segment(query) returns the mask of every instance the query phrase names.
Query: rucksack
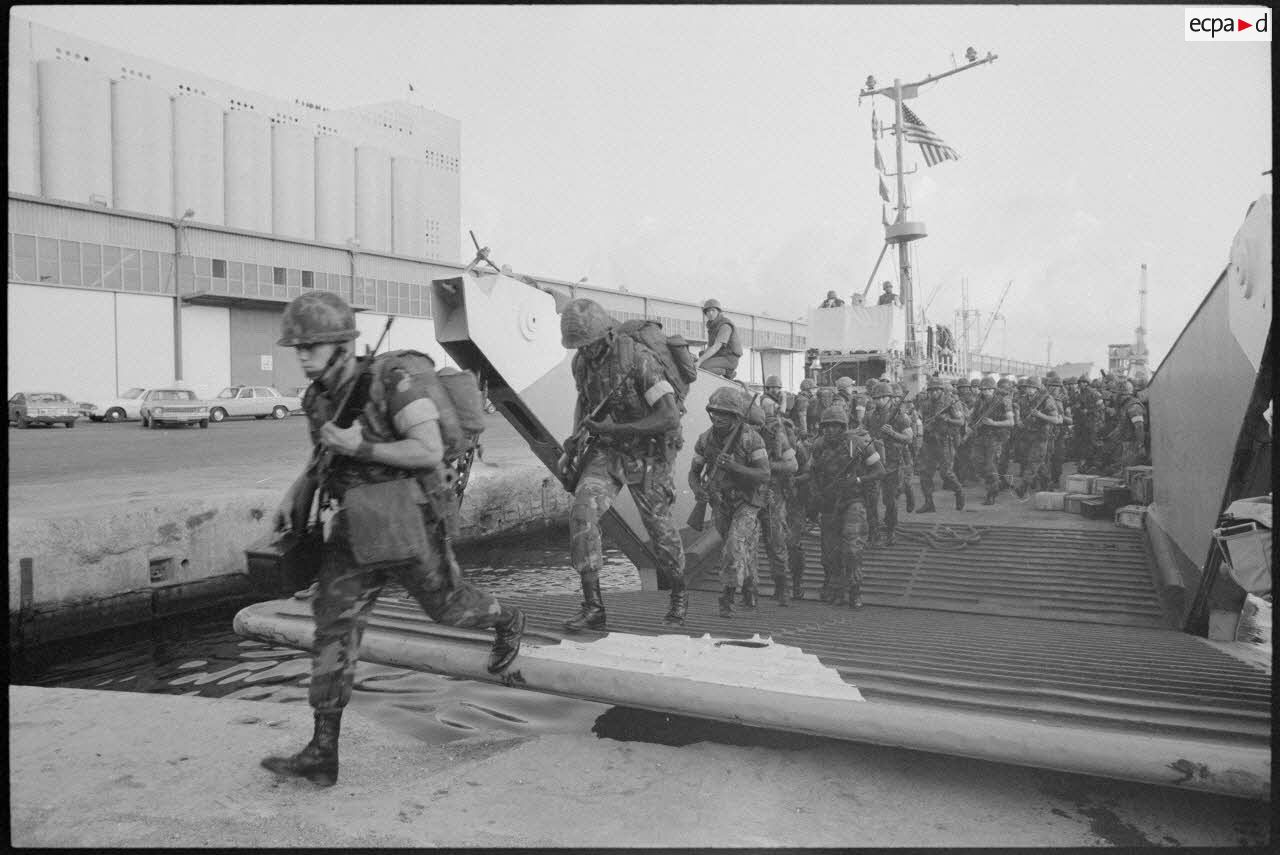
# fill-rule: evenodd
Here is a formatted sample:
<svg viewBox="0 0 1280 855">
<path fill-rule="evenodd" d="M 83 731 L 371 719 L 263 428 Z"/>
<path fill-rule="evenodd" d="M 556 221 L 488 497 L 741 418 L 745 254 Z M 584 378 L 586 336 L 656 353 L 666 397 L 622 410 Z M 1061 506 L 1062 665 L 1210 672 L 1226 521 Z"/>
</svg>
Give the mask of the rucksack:
<svg viewBox="0 0 1280 855">
<path fill-rule="evenodd" d="M 691 352 L 685 339 L 679 335 L 664 335 L 660 322 L 642 319 L 625 321 L 614 328 L 614 336 L 625 335 L 645 347 L 656 356 L 662 367 L 664 375 L 674 388 L 677 400 L 683 404 L 689 385 L 697 379 L 698 372 L 696 359 Z"/>
<path fill-rule="evenodd" d="M 434 360 L 426 354 L 412 350 L 398 350 L 382 354 L 377 364 L 377 380 L 380 387 L 388 366 L 394 361 L 408 369 L 411 376 L 422 384 L 439 412 L 438 422 L 444 446 L 444 459 L 447 464 L 462 456 L 474 445 L 485 426 L 483 398 L 476 375 L 471 371 L 447 367 L 436 370 Z"/>
</svg>

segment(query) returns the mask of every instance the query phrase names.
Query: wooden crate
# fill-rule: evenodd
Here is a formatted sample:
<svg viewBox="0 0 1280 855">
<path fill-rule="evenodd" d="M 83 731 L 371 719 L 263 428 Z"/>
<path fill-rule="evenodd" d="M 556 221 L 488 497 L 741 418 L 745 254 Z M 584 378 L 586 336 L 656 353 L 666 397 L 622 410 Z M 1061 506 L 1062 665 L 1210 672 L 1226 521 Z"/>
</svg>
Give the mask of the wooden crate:
<svg viewBox="0 0 1280 855">
<path fill-rule="evenodd" d="M 1101 496 L 1092 496 L 1087 499 L 1081 501 L 1081 513 L 1085 518 L 1094 519 L 1109 519 L 1113 513 L 1107 509 Z"/>
<path fill-rule="evenodd" d="M 1111 487 L 1121 486 L 1123 482 L 1119 478 L 1095 477 L 1090 487 L 1090 494 L 1097 496 L 1102 496 L 1106 488 Z"/>
<path fill-rule="evenodd" d="M 1063 475 L 1063 488 L 1066 493 L 1071 494 L 1090 494 L 1092 489 L 1092 485 L 1096 477 L 1092 475 L 1074 474 L 1072 475 Z"/>
<path fill-rule="evenodd" d="M 1110 511 L 1114 511 L 1122 507 L 1132 503 L 1131 494 L 1130 490 L 1124 486 L 1116 486 L 1106 488 L 1102 495 L 1104 503 Z"/>
<path fill-rule="evenodd" d="M 1034 506 L 1037 510 L 1056 511 L 1060 511 L 1064 509 L 1064 499 L 1067 493 L 1052 491 L 1044 491 L 1035 493 L 1034 500 Z"/>
<path fill-rule="evenodd" d="M 1078 515 L 1082 513 L 1081 502 L 1090 498 L 1089 494 L 1075 493 L 1067 493 L 1064 498 L 1064 511 Z"/>
<path fill-rule="evenodd" d="M 1115 524 L 1120 527 L 1135 529 L 1144 529 L 1147 507 L 1140 505 L 1126 505 L 1115 510 Z"/>
<path fill-rule="evenodd" d="M 1154 497 L 1152 466 L 1135 466 L 1126 468 L 1126 485 L 1130 490 L 1133 497 L 1133 502 L 1139 504 L 1152 504 Z"/>
</svg>

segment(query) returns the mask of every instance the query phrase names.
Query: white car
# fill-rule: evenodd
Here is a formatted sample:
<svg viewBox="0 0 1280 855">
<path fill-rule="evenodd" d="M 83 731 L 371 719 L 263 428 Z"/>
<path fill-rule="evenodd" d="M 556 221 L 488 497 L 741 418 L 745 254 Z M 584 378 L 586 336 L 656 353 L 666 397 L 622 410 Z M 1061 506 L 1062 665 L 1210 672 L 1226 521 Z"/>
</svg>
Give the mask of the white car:
<svg viewBox="0 0 1280 855">
<path fill-rule="evenodd" d="M 91 420 L 97 422 L 107 421 L 112 423 L 128 420 L 140 419 L 140 405 L 145 394 L 149 391 L 149 387 L 132 387 L 127 390 L 117 397 L 105 399 L 93 399 L 90 403 L 94 404 L 95 410 L 88 414 Z"/>
<path fill-rule="evenodd" d="M 248 416 L 261 419 L 269 416 L 278 420 L 286 418 L 292 413 L 302 409 L 299 397 L 282 395 L 275 387 L 255 386 L 232 386 L 224 388 L 210 403 L 209 417 L 211 421 L 219 422 L 229 417 Z"/>
</svg>

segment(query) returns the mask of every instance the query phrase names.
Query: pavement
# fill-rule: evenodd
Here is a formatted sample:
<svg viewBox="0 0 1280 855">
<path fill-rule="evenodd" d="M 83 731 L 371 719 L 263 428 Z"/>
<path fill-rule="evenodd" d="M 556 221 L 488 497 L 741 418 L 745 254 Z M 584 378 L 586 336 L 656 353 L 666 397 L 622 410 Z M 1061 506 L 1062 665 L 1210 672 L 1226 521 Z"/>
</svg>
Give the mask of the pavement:
<svg viewBox="0 0 1280 855">
<path fill-rule="evenodd" d="M 344 716 L 339 783 L 331 789 L 276 776 L 257 765 L 262 756 L 297 751 L 311 735 L 311 710 L 301 705 L 118 692 L 10 686 L 10 840 L 14 847 L 590 847 L 903 847 L 1266 846 L 1271 839 L 1269 803 L 846 742 L 716 726 L 731 738 L 704 738 L 682 746 L 592 736 L 592 705 L 538 736 L 472 738 L 432 744 L 348 710 Z"/>
</svg>

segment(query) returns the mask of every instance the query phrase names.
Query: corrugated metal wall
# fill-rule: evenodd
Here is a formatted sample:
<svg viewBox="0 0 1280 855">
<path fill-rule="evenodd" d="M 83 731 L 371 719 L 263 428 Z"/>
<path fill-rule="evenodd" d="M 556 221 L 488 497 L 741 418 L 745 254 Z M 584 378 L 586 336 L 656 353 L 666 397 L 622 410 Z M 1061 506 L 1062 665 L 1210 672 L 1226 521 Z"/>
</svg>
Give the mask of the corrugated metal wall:
<svg viewBox="0 0 1280 855">
<path fill-rule="evenodd" d="M 278 347 L 275 343 L 279 336 L 283 309 L 231 307 L 229 317 L 230 364 L 231 385 L 269 385 L 284 389 L 302 385 L 307 381 L 291 348 Z"/>
<path fill-rule="evenodd" d="M 168 223 L 123 217 L 110 212 L 58 207 L 10 198 L 8 206 L 8 230 L 13 233 L 115 245 L 166 253 L 174 252 L 174 230 Z"/>
</svg>

